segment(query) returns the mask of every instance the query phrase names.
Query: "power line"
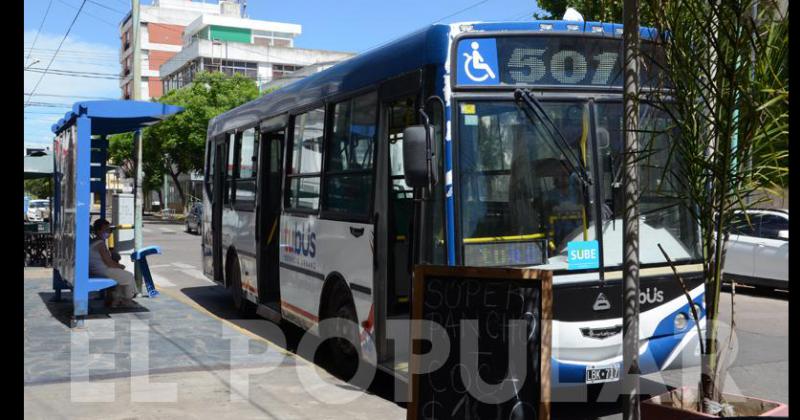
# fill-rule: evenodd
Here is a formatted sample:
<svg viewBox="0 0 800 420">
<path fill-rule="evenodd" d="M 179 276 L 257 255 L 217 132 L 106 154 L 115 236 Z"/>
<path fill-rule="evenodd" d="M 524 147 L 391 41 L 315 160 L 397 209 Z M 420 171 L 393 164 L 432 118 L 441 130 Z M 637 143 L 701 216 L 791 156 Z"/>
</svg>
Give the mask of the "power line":
<svg viewBox="0 0 800 420">
<path fill-rule="evenodd" d="M 30 58 L 30 56 L 31 52 L 37 41 L 40 33 L 41 33 L 42 28 L 49 13 L 49 11 L 52 5 L 52 0 L 49 1 L 51 2 L 49 2 L 46 10 L 39 27 L 34 38 L 33 42 L 31 46 L 31 51 L 29 51 L 28 55 L 25 60 L 26 64 Z"/>
<path fill-rule="evenodd" d="M 119 75 L 115 73 L 106 73 L 96 72 L 77 70 L 56 70 L 52 70 L 53 74 L 59 73 L 78 74 L 101 76 L 119 77 Z M 42 68 L 36 67 L 30 67 L 25 70 L 27 71 L 42 72 L 46 70 Z"/>
<path fill-rule="evenodd" d="M 116 57 L 119 55 L 116 53 L 106 53 L 83 50 L 62 49 L 60 53 L 64 53 L 74 55 L 83 55 L 91 57 L 94 56 L 99 56 Z M 35 48 L 25 47 L 24 50 L 35 51 L 38 53 L 42 53 L 55 51 L 55 49 L 49 48 Z"/>
<path fill-rule="evenodd" d="M 80 7 L 77 12 L 69 26 L 56 51 L 53 55 L 47 67 L 42 75 L 41 75 L 32 91 L 32 95 L 28 98 L 28 102 L 26 102 L 25 107 L 30 101 L 30 100 L 37 91 L 40 84 L 43 79 L 47 74 L 60 49 L 67 38 L 72 28 L 77 20 L 83 8 L 86 3 L 86 0 L 83 0 Z"/>
<path fill-rule="evenodd" d="M 32 106 L 43 107 L 64 108 L 72 108 L 72 105 L 68 104 L 64 104 L 45 102 L 39 102 L 35 101 L 33 102 L 27 102 L 29 103 L 26 105 Z"/>
<path fill-rule="evenodd" d="M 105 5 L 94 0 L 88 0 L 89 2 L 106 9 L 109 10 L 125 15 L 128 13 L 126 12 L 120 11 L 117 9 L 112 8 Z"/>
<path fill-rule="evenodd" d="M 463 12 L 471 9 L 489 1 L 490 0 L 482 0 L 472 5 L 453 13 L 437 20 L 431 23 L 432 24 L 438 23 L 439 22 L 443 20 L 459 14 Z"/>
<path fill-rule="evenodd" d="M 46 97 L 74 98 L 85 99 L 92 99 L 111 100 L 117 98 L 103 97 L 86 96 L 74 95 L 52 94 L 37 93 L 35 96 Z M 24 96 L 32 96 L 32 93 L 24 93 Z"/>
<path fill-rule="evenodd" d="M 88 12 L 84 11 L 84 14 L 95 19 L 99 21 L 107 24 L 117 29 L 118 25 L 119 24 L 112 23 L 106 20 Z M 77 7 L 62 0 L 57 0 L 61 3 L 68 6 L 69 7 L 74 9 L 78 9 Z"/>
</svg>

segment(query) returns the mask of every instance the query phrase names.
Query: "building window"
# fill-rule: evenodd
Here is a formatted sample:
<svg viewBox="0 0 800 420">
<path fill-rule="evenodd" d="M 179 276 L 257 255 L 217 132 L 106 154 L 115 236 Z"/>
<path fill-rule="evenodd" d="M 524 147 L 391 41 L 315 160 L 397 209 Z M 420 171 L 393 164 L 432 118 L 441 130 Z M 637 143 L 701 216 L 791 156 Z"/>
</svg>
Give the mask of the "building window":
<svg viewBox="0 0 800 420">
<path fill-rule="evenodd" d="M 377 93 L 373 92 L 353 99 L 338 103 L 333 106 L 332 129 L 326 149 L 326 161 L 324 199 L 323 204 L 324 210 L 341 213 L 349 216 L 364 217 L 369 215 L 370 203 L 372 194 L 374 147 L 376 134 L 377 112 Z"/>
<path fill-rule="evenodd" d="M 241 74 L 253 80 L 257 79 L 258 71 L 258 62 L 249 62 L 230 60 L 207 58 L 203 58 L 203 65 L 205 70 L 215 72 L 222 72 L 230 76 L 237 74 Z"/>
<path fill-rule="evenodd" d="M 324 108 L 318 108 L 295 117 L 291 146 L 289 165 L 287 172 L 287 199 L 286 208 L 315 211 L 319 208 L 320 181 L 322 157 L 322 145 L 324 129 Z"/>
<path fill-rule="evenodd" d="M 279 64 L 272 64 L 272 80 L 278 79 L 287 75 L 304 67 L 297 65 Z"/>
</svg>

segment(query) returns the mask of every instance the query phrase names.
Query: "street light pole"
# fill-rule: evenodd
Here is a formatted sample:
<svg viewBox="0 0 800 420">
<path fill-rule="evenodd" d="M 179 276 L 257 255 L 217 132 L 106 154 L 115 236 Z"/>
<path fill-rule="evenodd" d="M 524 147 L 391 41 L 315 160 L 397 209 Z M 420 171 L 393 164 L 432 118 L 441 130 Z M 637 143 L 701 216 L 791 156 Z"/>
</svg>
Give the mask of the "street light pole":
<svg viewBox="0 0 800 420">
<path fill-rule="evenodd" d="M 623 119 L 625 143 L 624 160 L 624 208 L 623 229 L 624 233 L 623 300 L 623 369 L 622 374 L 623 420 L 636 420 L 640 419 L 639 370 L 639 197 L 637 158 L 639 146 L 638 137 L 639 53 L 639 0 L 624 0 L 623 9 L 624 88 L 624 108 Z"/>
<path fill-rule="evenodd" d="M 142 184 L 143 180 L 142 161 L 142 145 L 141 130 L 136 130 L 134 134 L 135 160 L 135 170 L 134 193 L 135 206 L 134 225 L 134 250 L 140 250 L 143 246 L 142 229 L 143 203 Z M 140 4 L 139 0 L 132 0 L 132 35 L 133 39 L 132 46 L 133 61 L 132 65 L 131 94 L 133 100 L 139 100 L 141 97 L 140 90 L 141 86 L 140 31 Z M 142 286 L 142 274 L 138 264 L 134 264 L 134 272 L 137 292 L 141 294 Z"/>
</svg>

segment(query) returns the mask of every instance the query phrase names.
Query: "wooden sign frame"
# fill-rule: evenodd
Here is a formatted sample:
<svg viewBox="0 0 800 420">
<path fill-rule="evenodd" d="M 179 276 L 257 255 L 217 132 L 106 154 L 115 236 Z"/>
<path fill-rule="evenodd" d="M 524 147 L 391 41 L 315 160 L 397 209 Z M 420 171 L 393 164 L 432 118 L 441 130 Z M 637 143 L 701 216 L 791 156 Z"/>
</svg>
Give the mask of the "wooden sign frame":
<svg viewBox="0 0 800 420">
<path fill-rule="evenodd" d="M 466 278 L 478 280 L 490 279 L 494 280 L 498 279 L 502 280 L 540 282 L 541 298 L 540 329 L 540 385 L 539 420 L 550 420 L 550 405 L 551 351 L 552 339 L 551 335 L 552 305 L 552 271 L 544 270 L 497 267 L 478 267 L 419 265 L 414 268 L 411 320 L 411 337 L 420 337 L 420 323 L 412 321 L 422 319 L 423 305 L 423 295 L 425 282 L 429 277 L 446 278 Z M 409 401 L 407 411 L 407 420 L 418 420 L 418 401 L 414 401 L 419 388 L 419 375 L 415 373 L 419 371 L 420 356 L 422 340 L 416 340 L 411 343 L 409 382 Z"/>
</svg>

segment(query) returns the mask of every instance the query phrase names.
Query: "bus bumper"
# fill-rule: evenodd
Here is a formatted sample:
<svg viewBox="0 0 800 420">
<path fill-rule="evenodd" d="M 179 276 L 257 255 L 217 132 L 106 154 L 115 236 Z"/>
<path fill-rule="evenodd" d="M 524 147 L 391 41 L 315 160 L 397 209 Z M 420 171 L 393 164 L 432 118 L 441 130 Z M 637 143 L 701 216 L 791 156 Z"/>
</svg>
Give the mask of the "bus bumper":
<svg viewBox="0 0 800 420">
<path fill-rule="evenodd" d="M 658 337 L 642 340 L 639 353 L 639 367 L 642 375 L 665 370 L 682 369 L 700 365 L 700 353 L 699 342 L 696 328 L 692 328 L 680 334 Z M 624 374 L 622 368 L 622 355 L 608 359 L 589 363 L 561 360 L 555 357 L 551 358 L 551 382 L 553 386 L 567 386 L 582 385 L 587 383 L 587 369 L 610 366 L 618 366 L 620 370 L 620 376 Z M 606 381 L 615 383 L 618 379 Z M 705 330 L 701 329 L 703 335 Z"/>
</svg>

